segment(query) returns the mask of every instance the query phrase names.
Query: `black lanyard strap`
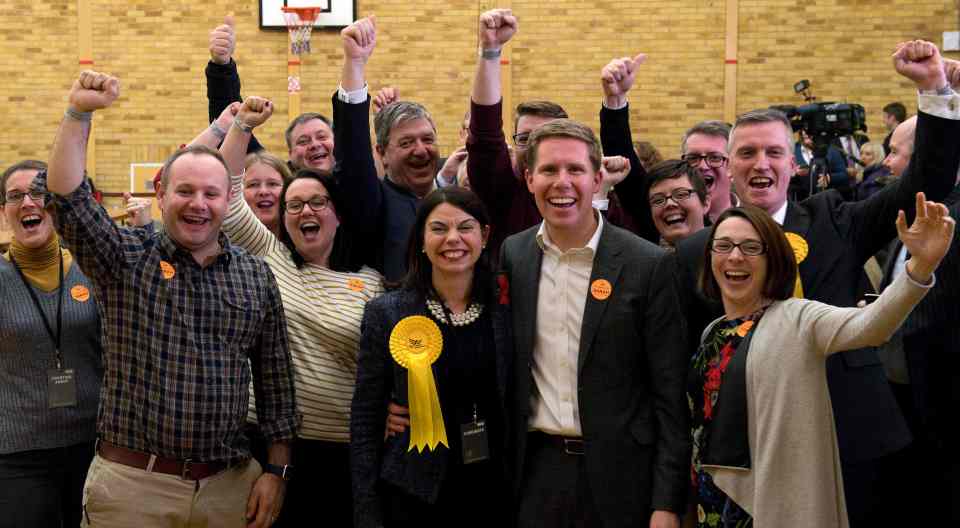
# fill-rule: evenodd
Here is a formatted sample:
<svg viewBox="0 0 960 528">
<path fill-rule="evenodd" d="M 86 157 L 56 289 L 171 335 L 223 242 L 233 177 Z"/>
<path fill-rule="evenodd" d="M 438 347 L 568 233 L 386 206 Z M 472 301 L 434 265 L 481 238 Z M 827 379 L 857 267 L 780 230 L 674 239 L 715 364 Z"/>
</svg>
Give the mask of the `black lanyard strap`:
<svg viewBox="0 0 960 528">
<path fill-rule="evenodd" d="M 56 333 L 52 330 L 51 325 L 45 313 L 33 288 L 27 281 L 21 269 L 16 263 L 12 253 L 10 255 L 10 260 L 29 294 L 35 306 L 41 317 L 48 335 L 55 345 L 56 360 L 58 369 L 63 369 L 63 360 L 61 352 L 62 322 L 62 308 L 64 292 L 63 284 L 64 274 L 64 267 L 62 250 L 58 247 L 59 257 L 59 273 L 58 296 L 56 323 L 57 321 Z"/>
</svg>

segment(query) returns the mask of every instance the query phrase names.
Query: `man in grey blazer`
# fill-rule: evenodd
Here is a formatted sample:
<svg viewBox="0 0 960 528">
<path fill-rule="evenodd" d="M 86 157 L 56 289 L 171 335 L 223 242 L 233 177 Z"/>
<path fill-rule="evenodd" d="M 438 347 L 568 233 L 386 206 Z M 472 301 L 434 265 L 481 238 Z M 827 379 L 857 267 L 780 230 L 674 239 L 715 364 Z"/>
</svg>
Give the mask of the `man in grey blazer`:
<svg viewBox="0 0 960 528">
<path fill-rule="evenodd" d="M 515 357 L 509 409 L 513 439 L 513 473 L 518 502 L 519 527 L 677 527 L 689 479 L 690 444 L 685 394 L 686 355 L 682 347 L 682 329 L 675 295 L 666 271 L 658 269 L 662 249 L 604 221 L 590 202 L 601 181 L 599 141 L 588 127 L 563 118 L 543 125 L 530 136 L 525 181 L 545 221 L 505 240 L 501 255 L 501 287 L 507 286 L 510 293 L 499 300 L 511 304 L 515 337 Z"/>
</svg>

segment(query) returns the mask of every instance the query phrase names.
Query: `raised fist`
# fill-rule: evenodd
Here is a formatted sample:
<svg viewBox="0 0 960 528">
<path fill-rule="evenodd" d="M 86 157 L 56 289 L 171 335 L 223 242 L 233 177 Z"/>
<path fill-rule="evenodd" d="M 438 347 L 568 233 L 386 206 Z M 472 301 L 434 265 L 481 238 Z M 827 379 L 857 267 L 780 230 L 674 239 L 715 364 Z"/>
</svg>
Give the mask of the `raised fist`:
<svg viewBox="0 0 960 528">
<path fill-rule="evenodd" d="M 400 95 L 398 88 L 388 86 L 380 89 L 380 91 L 373 97 L 372 102 L 374 109 L 374 113 L 379 113 L 384 108 L 390 104 L 398 100 Z"/>
<path fill-rule="evenodd" d="M 602 177 L 601 184 L 608 189 L 612 188 L 619 183 L 629 174 L 631 167 L 629 160 L 625 157 L 621 156 L 609 156 L 602 158 L 601 165 L 601 173 Z"/>
<path fill-rule="evenodd" d="M 947 80 L 942 57 L 936 45 L 926 41 L 916 40 L 899 44 L 892 57 L 895 69 L 898 73 L 912 80 L 917 86 L 919 90 L 937 90 L 947 86 Z"/>
<path fill-rule="evenodd" d="M 632 58 L 628 57 L 617 58 L 610 61 L 601 71 L 601 81 L 605 97 L 623 99 L 632 87 L 634 83 L 640 65 L 646 61 L 647 55 L 642 53 Z"/>
<path fill-rule="evenodd" d="M 120 87 L 119 81 L 116 77 L 86 69 L 73 84 L 68 97 L 69 106 L 78 112 L 89 112 L 110 106 L 119 95 Z"/>
<path fill-rule="evenodd" d="M 357 60 L 366 63 L 369 58 L 372 54 L 376 44 L 376 19 L 374 14 L 357 21 L 341 30 L 341 36 L 343 40 L 343 48 L 345 59 L 350 60 Z"/>
<path fill-rule="evenodd" d="M 951 59 L 943 58 L 946 78 L 949 83 L 954 90 L 960 92 L 960 61 Z"/>
<path fill-rule="evenodd" d="M 250 127 L 256 127 L 262 124 L 272 115 L 273 109 L 272 103 L 266 98 L 255 96 L 251 96 L 246 99 L 236 115 L 235 119 L 241 123 Z"/>
<path fill-rule="evenodd" d="M 479 27 L 478 32 L 480 44 L 483 49 L 499 49 L 510 40 L 518 30 L 518 22 L 510 9 L 494 9 L 482 13 L 479 18 Z"/>
<path fill-rule="evenodd" d="M 232 15 L 225 15 L 223 24 L 218 26 L 209 33 L 209 49 L 212 61 L 217 64 L 228 64 L 234 52 L 236 43 L 236 37 L 234 27 L 234 19 Z"/>
</svg>

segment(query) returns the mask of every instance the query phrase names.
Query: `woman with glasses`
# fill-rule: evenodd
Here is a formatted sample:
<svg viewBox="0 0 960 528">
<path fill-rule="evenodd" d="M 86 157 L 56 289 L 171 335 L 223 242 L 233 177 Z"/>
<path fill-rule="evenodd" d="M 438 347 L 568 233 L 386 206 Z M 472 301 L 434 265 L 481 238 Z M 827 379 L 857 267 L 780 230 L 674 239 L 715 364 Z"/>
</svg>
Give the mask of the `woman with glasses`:
<svg viewBox="0 0 960 528">
<path fill-rule="evenodd" d="M 781 527 L 848 526 L 838 449 L 826 379 L 826 358 L 829 354 L 885 343 L 934 283 L 933 273 L 950 245 L 955 224 L 943 205 L 924 201 L 922 193 L 917 195 L 916 218 L 908 229 L 903 211 L 897 221 L 898 234 L 911 256 L 905 269 L 874 303 L 864 308 L 840 308 L 792 297 L 798 276 L 795 253 L 808 250 L 805 246 L 789 239 L 766 212 L 751 206 L 732 208 L 721 215 L 713 228 L 700 275 L 700 287 L 706 296 L 722 300 L 725 315 L 708 326 L 691 364 L 687 394 L 692 414 L 692 475 L 695 488 L 698 527 L 776 526 Z"/>
<path fill-rule="evenodd" d="M 66 249 L 62 248 L 47 205 L 49 195 L 31 185 L 38 172 L 46 169 L 46 163 L 30 160 L 12 165 L 0 177 L 0 209 L 13 236 L 8 254 L 0 255 L 0 513 L 0 527 L 43 527 L 80 525 L 82 491 L 88 467 L 93 457 L 100 383 L 103 375 L 98 313 L 90 284 Z"/>
<path fill-rule="evenodd" d="M 710 205 L 710 200 L 700 171 L 683 160 L 668 160 L 658 163 L 649 169 L 648 177 L 649 185 L 648 198 L 653 222 L 660 235 L 660 246 L 671 251 L 678 242 L 699 231 L 704 227 Z"/>
<path fill-rule="evenodd" d="M 304 418 L 292 451 L 292 468 L 284 505 L 277 522 L 281 526 L 309 526 L 317 523 L 317 497 L 323 497 L 323 520 L 331 526 L 350 526 L 352 519 L 349 461 L 350 407 L 356 375 L 356 356 L 364 305 L 383 291 L 381 274 L 366 265 L 373 243 L 357 231 L 356 211 L 350 209 L 353 200 L 338 181 L 375 181 L 375 168 L 371 153 L 369 126 L 369 98 L 362 98 L 360 103 L 349 103 L 335 95 L 334 104 L 336 164 L 332 174 L 302 169 L 285 183 L 279 197 L 279 235 L 275 235 L 258 218 L 242 195 L 244 159 L 252 128 L 266 122 L 273 110 L 269 101 L 255 96 L 246 100 L 235 118 L 242 124 L 231 127 L 221 149 L 232 175 L 232 191 L 229 211 L 222 228 L 232 242 L 265 259 L 276 279 L 282 296 L 299 409 Z M 250 420 L 255 421 L 255 405 L 251 398 Z"/>
<path fill-rule="evenodd" d="M 506 527 L 511 516 L 505 461 L 505 406 L 507 363 L 512 353 L 508 302 L 497 295 L 486 245 L 490 231 L 489 215 L 479 198 L 470 190 L 448 186 L 428 194 L 418 208 L 407 249 L 407 274 L 398 288 L 369 303 L 364 316 L 351 427 L 351 467 L 353 472 L 355 528 L 426 526 Z M 410 409 L 410 426 L 385 439 L 385 420 L 389 401 Z"/>
</svg>

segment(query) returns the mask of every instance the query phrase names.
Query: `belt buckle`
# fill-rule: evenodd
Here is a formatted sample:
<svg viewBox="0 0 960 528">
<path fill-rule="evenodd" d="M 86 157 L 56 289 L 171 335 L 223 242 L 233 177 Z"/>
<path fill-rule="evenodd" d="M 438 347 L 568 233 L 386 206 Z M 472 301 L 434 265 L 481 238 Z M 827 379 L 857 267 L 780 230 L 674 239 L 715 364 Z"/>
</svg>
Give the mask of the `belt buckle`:
<svg viewBox="0 0 960 528">
<path fill-rule="evenodd" d="M 193 480 L 191 473 L 191 469 L 192 460 L 188 458 L 182 462 L 181 477 L 182 480 Z"/>
<path fill-rule="evenodd" d="M 568 455 L 572 455 L 581 456 L 585 454 L 584 443 L 583 439 L 563 438 L 563 447 L 564 453 Z"/>
</svg>

